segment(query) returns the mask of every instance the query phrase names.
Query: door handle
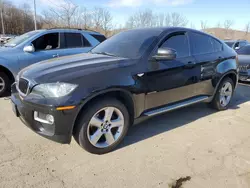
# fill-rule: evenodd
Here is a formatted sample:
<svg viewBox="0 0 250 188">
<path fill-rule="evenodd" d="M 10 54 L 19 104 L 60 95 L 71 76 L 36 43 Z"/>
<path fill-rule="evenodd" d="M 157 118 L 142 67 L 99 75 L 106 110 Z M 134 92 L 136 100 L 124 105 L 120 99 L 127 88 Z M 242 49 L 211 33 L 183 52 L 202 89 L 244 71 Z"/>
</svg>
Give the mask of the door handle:
<svg viewBox="0 0 250 188">
<path fill-rule="evenodd" d="M 54 58 L 59 57 L 59 54 L 54 54 L 52 57 Z"/>
<path fill-rule="evenodd" d="M 194 62 L 189 62 L 183 66 L 186 68 L 193 68 L 194 67 L 196 63 Z"/>
</svg>

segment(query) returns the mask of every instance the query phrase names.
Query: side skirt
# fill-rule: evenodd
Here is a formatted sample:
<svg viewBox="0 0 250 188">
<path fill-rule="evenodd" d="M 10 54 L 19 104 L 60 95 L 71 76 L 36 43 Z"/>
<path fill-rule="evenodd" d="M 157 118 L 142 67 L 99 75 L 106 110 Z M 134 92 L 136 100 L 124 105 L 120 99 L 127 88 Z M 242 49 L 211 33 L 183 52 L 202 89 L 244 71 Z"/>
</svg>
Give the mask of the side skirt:
<svg viewBox="0 0 250 188">
<path fill-rule="evenodd" d="M 173 104 L 162 107 L 148 111 L 143 113 L 142 115 L 147 116 L 152 116 L 160 114 L 171 111 L 177 109 L 187 106 L 204 101 L 204 102 L 209 99 L 209 96 L 201 96 L 197 97 L 180 102 Z"/>
</svg>

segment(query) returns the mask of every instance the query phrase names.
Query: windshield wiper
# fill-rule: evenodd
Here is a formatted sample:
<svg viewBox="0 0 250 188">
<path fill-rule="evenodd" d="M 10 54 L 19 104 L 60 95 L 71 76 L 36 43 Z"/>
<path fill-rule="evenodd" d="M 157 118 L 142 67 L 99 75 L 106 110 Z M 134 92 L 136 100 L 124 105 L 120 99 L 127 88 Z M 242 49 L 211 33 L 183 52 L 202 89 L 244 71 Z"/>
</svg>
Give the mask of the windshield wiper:
<svg viewBox="0 0 250 188">
<path fill-rule="evenodd" d="M 92 52 L 90 53 L 97 54 L 107 55 L 110 56 L 117 57 L 117 56 L 111 53 L 105 52 Z"/>
</svg>

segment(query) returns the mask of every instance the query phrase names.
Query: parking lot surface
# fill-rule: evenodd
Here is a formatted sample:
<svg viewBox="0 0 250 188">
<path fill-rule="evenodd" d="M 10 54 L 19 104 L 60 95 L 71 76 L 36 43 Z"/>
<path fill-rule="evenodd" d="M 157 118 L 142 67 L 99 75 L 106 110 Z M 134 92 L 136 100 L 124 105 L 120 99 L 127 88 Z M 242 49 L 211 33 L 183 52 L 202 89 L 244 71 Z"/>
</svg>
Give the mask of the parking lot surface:
<svg viewBox="0 0 250 188">
<path fill-rule="evenodd" d="M 185 188 L 204 187 L 224 187 L 241 188 L 250 187 L 250 86 L 244 85 L 239 85 L 229 110 L 220 112 L 207 108 L 206 104 L 199 104 L 155 117 L 134 126 L 130 130 L 122 145 L 115 151 L 101 156 L 90 154 L 81 149 L 72 138 L 71 145 L 63 145 L 50 141 L 35 134 L 15 117 L 11 109 L 10 100 L 0 98 L 0 187 L 12 188 L 17 187 L 54 187 L 85 187 L 89 188 L 94 187 L 139 187 L 175 187 L 177 179 L 183 178 L 187 180 L 181 186 Z"/>
</svg>

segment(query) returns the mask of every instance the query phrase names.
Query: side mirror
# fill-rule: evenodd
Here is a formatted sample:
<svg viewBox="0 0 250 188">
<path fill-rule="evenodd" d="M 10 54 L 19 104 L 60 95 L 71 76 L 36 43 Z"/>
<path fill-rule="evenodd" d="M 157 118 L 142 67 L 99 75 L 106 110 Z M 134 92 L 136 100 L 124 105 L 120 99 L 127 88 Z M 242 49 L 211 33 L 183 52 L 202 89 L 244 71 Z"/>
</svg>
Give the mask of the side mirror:
<svg viewBox="0 0 250 188">
<path fill-rule="evenodd" d="M 174 49 L 168 48 L 159 48 L 156 55 L 152 57 L 156 60 L 172 60 L 176 59 L 177 55 L 177 53 Z"/>
<path fill-rule="evenodd" d="M 235 50 L 239 50 L 241 48 L 239 47 L 235 47 Z"/>
<path fill-rule="evenodd" d="M 34 44 L 30 44 L 30 45 L 25 46 L 23 50 L 24 52 L 31 53 L 35 51 L 35 49 L 33 45 Z"/>
</svg>

